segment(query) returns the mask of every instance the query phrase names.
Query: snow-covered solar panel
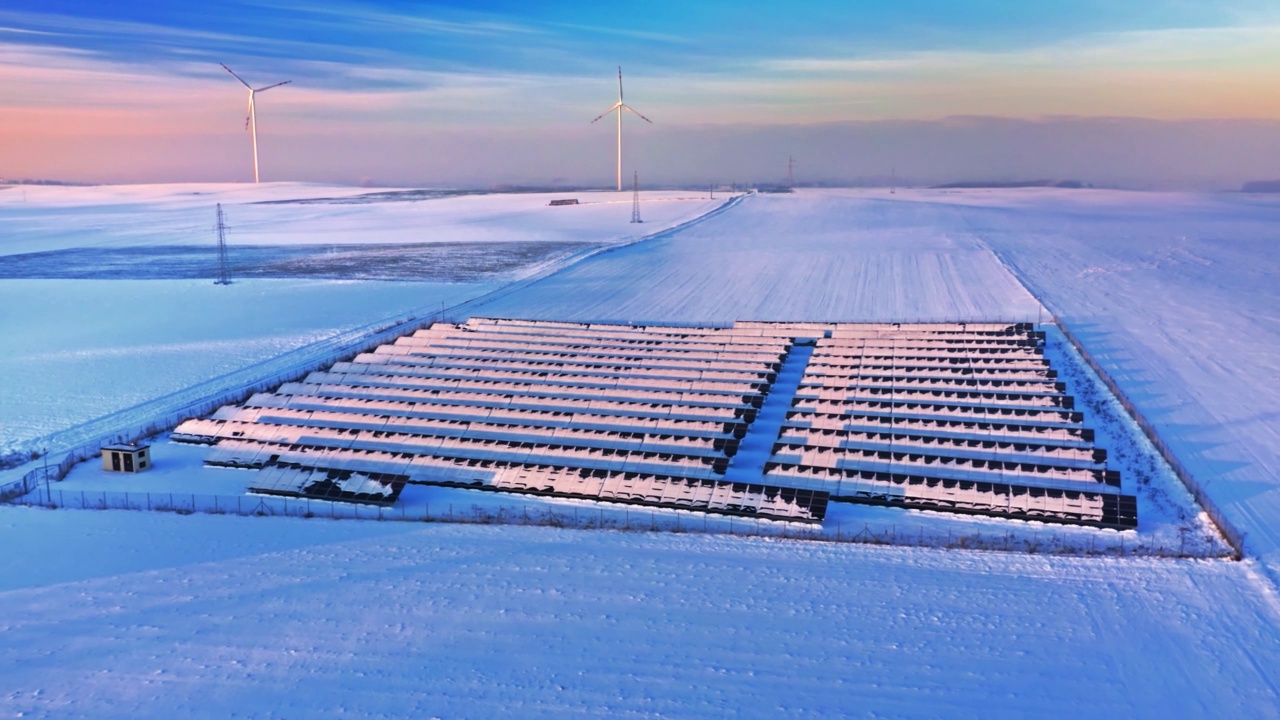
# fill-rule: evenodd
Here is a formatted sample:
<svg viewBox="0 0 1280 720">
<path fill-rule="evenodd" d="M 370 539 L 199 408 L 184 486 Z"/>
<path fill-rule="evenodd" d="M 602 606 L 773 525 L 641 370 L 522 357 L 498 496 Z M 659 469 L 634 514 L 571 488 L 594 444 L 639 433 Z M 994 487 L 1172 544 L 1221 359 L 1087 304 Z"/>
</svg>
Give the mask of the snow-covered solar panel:
<svg viewBox="0 0 1280 720">
<path fill-rule="evenodd" d="M 208 419 L 183 423 L 173 435 L 177 441 L 214 443 L 208 463 L 270 470 L 262 486 L 331 471 L 402 476 L 409 482 L 446 484 L 782 518 L 821 519 L 829 491 L 835 497 L 936 508 L 994 507 L 995 486 L 1004 487 L 1005 514 L 1051 511 L 1089 523 L 1129 501 L 1100 500 L 1118 480 L 1044 353 L 1045 334 L 1031 325 L 1015 323 L 737 323 L 732 327 L 674 327 L 474 318 L 463 325 L 439 323 L 265 393 L 256 393 L 240 407 L 220 410 Z M 785 413 L 762 483 L 724 481 L 724 474 L 787 358 L 799 347 L 805 352 L 799 388 L 778 399 Z"/>
<path fill-rule="evenodd" d="M 345 502 L 364 503 L 388 506 L 394 503 L 408 480 L 404 476 L 381 473 L 366 473 L 358 471 L 314 468 L 293 464 L 276 464 L 259 470 L 249 488 L 251 493 Z"/>
</svg>

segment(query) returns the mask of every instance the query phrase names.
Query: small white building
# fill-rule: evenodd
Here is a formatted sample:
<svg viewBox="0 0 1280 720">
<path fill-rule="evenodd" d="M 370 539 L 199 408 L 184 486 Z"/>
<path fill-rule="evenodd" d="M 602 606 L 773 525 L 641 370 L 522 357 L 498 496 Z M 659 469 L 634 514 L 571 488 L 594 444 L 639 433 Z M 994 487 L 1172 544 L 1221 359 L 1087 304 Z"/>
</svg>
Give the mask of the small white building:
<svg viewBox="0 0 1280 720">
<path fill-rule="evenodd" d="M 149 450 L 150 445 L 126 444 L 105 445 L 102 449 L 102 467 L 104 471 L 137 473 L 147 469 L 151 466 Z"/>
</svg>

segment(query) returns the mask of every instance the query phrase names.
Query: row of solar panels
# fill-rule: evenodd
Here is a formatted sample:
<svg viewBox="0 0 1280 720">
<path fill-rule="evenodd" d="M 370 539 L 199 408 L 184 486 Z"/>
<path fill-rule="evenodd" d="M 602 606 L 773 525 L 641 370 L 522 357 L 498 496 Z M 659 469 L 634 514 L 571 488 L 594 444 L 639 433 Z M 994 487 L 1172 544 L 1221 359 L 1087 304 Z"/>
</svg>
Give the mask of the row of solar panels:
<svg viewBox="0 0 1280 720">
<path fill-rule="evenodd" d="M 982 419 L 929 417 L 890 413 L 815 413 L 804 411 L 787 412 L 783 427 L 809 428 L 820 430 L 833 430 L 915 433 L 947 437 L 1018 439 L 1035 442 L 1085 445 L 1094 442 L 1094 430 L 1076 425 L 1052 425 L 994 422 Z"/>
<path fill-rule="evenodd" d="M 1021 461 L 999 457 L 975 457 L 949 453 L 941 449 L 901 450 L 872 449 L 861 447 L 818 447 L 781 442 L 773 444 L 771 460 L 817 468 L 854 469 L 894 467 L 941 477 L 995 481 L 991 476 L 1018 476 L 1023 484 L 1076 483 L 1092 486 L 1102 484 L 1120 487 L 1119 472 L 1096 467 L 1081 467 L 1043 462 L 1052 458 L 1035 458 L 1039 462 Z"/>
<path fill-rule="evenodd" d="M 562 387 L 619 388 L 677 391 L 692 391 L 737 394 L 758 393 L 767 389 L 768 383 L 759 378 L 742 375 L 724 378 L 687 378 L 654 376 L 641 373 L 618 371 L 613 372 L 533 371 L 498 370 L 478 368 L 459 368 L 444 366 L 418 366 L 405 364 L 338 362 L 329 369 L 334 375 L 347 373 L 396 376 L 455 381 L 511 382 L 527 385 L 538 385 Z"/>
<path fill-rule="evenodd" d="M 916 358 L 970 358 L 974 360 L 997 361 L 1018 359 L 1032 361 L 1043 361 L 1043 349 L 1038 346 L 959 347 L 951 346 L 906 346 L 897 344 L 875 345 L 856 344 L 842 345 L 832 344 L 828 341 L 819 341 L 814 352 L 815 357 L 861 358 L 867 357 Z"/>
<path fill-rule="evenodd" d="M 782 354 L 751 354 L 708 351 L 669 350 L 665 349 L 639 350 L 596 348 L 592 349 L 514 346 L 510 348 L 472 347 L 458 347 L 442 344 L 431 346 L 401 345 L 381 345 L 373 352 L 384 354 L 447 358 L 524 360 L 528 361 L 583 358 L 612 362 L 662 362 L 698 365 L 721 365 L 728 368 L 759 370 L 763 366 L 768 369 L 777 370 L 772 366 L 781 363 Z"/>
<path fill-rule="evenodd" d="M 914 349 L 940 348 L 945 349 L 999 349 L 1008 348 L 1041 349 L 1045 346 L 1043 340 L 1024 336 L 996 336 L 980 338 L 959 339 L 929 334 L 922 334 L 905 337 L 867 337 L 818 339 L 815 343 L 825 347 L 901 348 Z"/>
<path fill-rule="evenodd" d="M 757 412 L 754 408 L 675 405 L 668 402 L 647 402 L 639 400 L 624 400 L 527 396 L 510 394 L 420 390 L 400 388 L 375 388 L 330 384 L 295 383 L 283 384 L 277 393 L 287 395 L 304 395 L 327 399 L 348 399 L 393 400 L 425 404 L 502 408 L 506 407 L 539 410 L 588 411 L 598 414 L 620 415 L 642 418 L 649 417 L 700 420 L 717 422 L 752 421 Z"/>
<path fill-rule="evenodd" d="M 925 509 L 1125 529 L 1137 527 L 1136 497 L 1112 491 L 1033 486 L 1013 483 L 940 478 L 926 475 L 866 470 L 836 470 L 770 462 L 766 464 L 764 478 L 776 484 L 792 483 L 798 487 L 828 490 L 831 499 Z"/>
<path fill-rule="evenodd" d="M 586 332 L 625 335 L 666 335 L 696 337 L 735 338 L 791 338 L 806 333 L 794 331 L 818 329 L 819 333 L 830 328 L 830 324 L 798 323 L 737 323 L 727 327 L 698 326 L 630 325 L 511 319 L 471 318 L 461 327 L 469 330 L 562 333 Z"/>
<path fill-rule="evenodd" d="M 591 342 L 571 343 L 504 341 L 489 339 L 459 340 L 446 337 L 433 339 L 417 338 L 400 338 L 393 346 L 419 354 L 449 351 L 455 352 L 498 353 L 562 353 L 585 354 L 604 357 L 661 357 L 666 356 L 690 359 L 732 360 L 742 362 L 772 362 L 780 360 L 785 354 L 785 345 L 764 349 L 749 347 L 737 349 L 733 346 L 717 345 L 696 345 L 680 343 L 625 346 Z"/>
<path fill-rule="evenodd" d="M 462 325 L 435 324 L 431 328 L 450 327 L 465 331 L 510 332 L 561 334 L 590 333 L 623 336 L 667 335 L 685 337 L 711 337 L 718 338 L 749 337 L 750 333 L 743 333 L 732 327 L 647 325 L 624 325 L 613 323 L 586 323 L 562 321 L 525 320 L 511 319 L 472 318 Z"/>
<path fill-rule="evenodd" d="M 387 506 L 394 504 L 408 479 L 400 475 L 307 467 L 295 464 L 279 464 L 263 467 L 256 475 L 248 490 L 253 493 L 334 501 L 366 503 Z"/>
<path fill-rule="evenodd" d="M 430 439 L 457 439 L 475 442 L 492 441 L 545 444 L 556 447 L 596 448 L 709 457 L 733 457 L 740 441 L 733 438 L 710 438 L 636 432 L 605 431 L 570 427 L 553 428 L 466 421 L 423 421 L 371 428 L 335 423 L 265 422 L 209 418 L 187 422 L 171 436 L 178 442 L 212 444 L 223 438 L 246 438 L 280 443 L 351 447 L 364 447 L 417 452 L 432 446 Z M 414 449 L 404 450 L 396 445 L 410 445 Z"/>
<path fill-rule="evenodd" d="M 890 376 L 898 378 L 953 378 L 983 380 L 1030 381 L 1051 381 L 1057 379 L 1057 371 L 1049 367 L 1011 368 L 994 366 L 946 365 L 875 363 L 866 363 L 858 365 L 831 365 L 810 361 L 803 376 L 806 382 L 816 382 L 826 377 L 845 379 L 864 377 Z"/>
<path fill-rule="evenodd" d="M 698 388 L 687 391 L 622 387 L 550 386 L 544 383 L 516 382 L 512 380 L 491 380 L 477 379 L 451 380 L 365 373 L 336 373 L 316 372 L 307 375 L 303 382 L 320 386 L 338 386 L 354 388 L 411 389 L 423 392 L 465 392 L 486 395 L 510 395 L 531 397 L 574 398 L 612 398 L 634 402 L 669 402 L 669 404 L 704 407 L 758 407 L 764 403 L 759 390 L 735 395 L 710 389 Z"/>
<path fill-rule="evenodd" d="M 645 418 L 566 411 L 553 411 L 517 408 L 494 408 L 459 405 L 433 405 L 409 402 L 356 399 L 336 399 L 257 393 L 241 406 L 225 406 L 213 414 L 215 419 L 258 421 L 273 423 L 393 430 L 423 420 L 470 422 L 475 421 L 548 428 L 570 427 L 594 430 L 664 434 L 692 437 L 743 439 L 748 425 L 741 421 L 724 422 L 663 418 Z"/>
<path fill-rule="evenodd" d="M 666 477 L 634 473 L 588 471 L 572 468 L 521 467 L 502 470 L 489 481 L 488 486 L 503 491 L 628 503 L 640 505 L 793 521 L 819 522 L 824 518 L 828 502 L 826 492 L 765 485 Z"/>
<path fill-rule="evenodd" d="M 986 322 L 939 322 L 931 323 L 739 321 L 727 327 L 693 326 L 686 327 L 674 326 L 621 325 L 610 323 L 591 323 L 526 319 L 492 318 L 471 318 L 461 327 L 476 328 L 519 328 L 557 331 L 590 330 L 604 332 L 642 332 L 720 335 L 748 333 L 767 330 L 783 332 L 783 337 L 804 336 L 804 331 L 830 332 L 835 336 L 853 333 L 919 334 L 942 335 L 960 333 L 976 333 L 995 336 L 1044 334 L 1032 323 Z"/>
<path fill-rule="evenodd" d="M 833 324 L 832 338 L 855 336 L 858 333 L 877 333 L 889 335 L 893 334 L 942 336 L 972 334 L 988 336 L 1042 336 L 1043 332 L 1032 323 L 978 322 L 868 323 L 853 322 Z"/>
<path fill-rule="evenodd" d="M 951 402 L 960 403 L 977 403 L 996 406 L 1044 407 L 1072 409 L 1075 401 L 1070 395 L 974 390 L 939 389 L 923 389 L 896 386 L 878 387 L 827 388 L 801 385 L 796 394 L 796 398 L 830 401 L 891 399 L 895 401 Z"/>
<path fill-rule="evenodd" d="M 439 343 L 534 347 L 541 346 L 596 348 L 666 348 L 695 351 L 708 350 L 757 354 L 777 352 L 790 343 L 786 338 L 758 338 L 660 335 L 648 333 L 644 334 L 596 333 L 497 332 L 483 331 L 462 332 L 434 327 L 429 330 L 420 330 L 411 335 L 400 338 L 397 344 L 429 346 Z"/>
<path fill-rule="evenodd" d="M 777 372 L 782 361 L 766 362 L 748 360 L 736 355 L 716 354 L 618 352 L 598 352 L 466 349 L 439 348 L 433 351 L 406 346 L 382 345 L 373 351 L 378 354 L 433 358 L 437 362 L 441 359 L 448 361 L 463 360 L 533 362 L 564 362 L 580 364 L 615 365 L 632 362 L 663 367 L 699 369 L 741 370 L 756 372 Z"/>
<path fill-rule="evenodd" d="M 579 467 L 587 469 L 623 472 L 641 472 L 677 477 L 703 479 L 722 479 L 728 459 L 593 448 L 565 448 L 533 443 L 473 442 L 462 440 L 444 441 L 426 453 L 413 444 L 368 443 L 358 447 L 328 446 L 320 443 L 290 444 L 250 439 L 222 438 L 211 449 L 204 462 L 211 466 L 257 469 L 278 462 L 291 462 L 311 466 L 407 475 L 412 482 L 430 483 L 440 476 L 441 469 L 483 467 L 482 463 Z"/>
<path fill-rule="evenodd" d="M 437 326 L 400 339 L 396 344 L 416 346 L 452 345 L 499 346 L 602 347 L 606 348 L 663 347 L 686 350 L 716 350 L 728 352 L 774 352 L 789 343 L 790 337 L 752 338 L 738 336 L 718 337 L 703 335 L 662 335 L 651 333 L 608 333 L 584 331 L 574 333 L 530 332 L 497 332 L 486 330 L 460 334 L 450 328 L 441 329 Z M 1043 353 L 1043 340 L 1022 336 L 1008 336 L 961 339 L 928 335 L 907 337 L 877 338 L 873 337 L 826 339 L 818 340 L 817 346 L 833 353 L 852 354 L 887 350 L 901 352 L 944 352 L 956 354 L 1014 354 L 1032 356 Z"/>
<path fill-rule="evenodd" d="M 733 353 L 764 354 L 779 351 L 791 342 L 785 338 L 735 338 L 729 337 L 646 334 L 639 335 L 615 333 L 571 332 L 552 333 L 542 332 L 501 332 L 460 330 L 449 327 L 434 326 L 397 339 L 397 344 L 429 346 L 445 343 L 533 347 L 541 346 L 560 347 L 594 347 L 643 349 L 664 348 L 695 351 L 702 350 Z"/>
<path fill-rule="evenodd" d="M 815 351 L 810 362 L 816 365 L 853 368 L 886 367 L 942 368 L 964 366 L 980 369 L 1016 370 L 1035 370 L 1047 368 L 1049 364 L 1046 358 L 1026 357 L 976 356 L 937 353 L 929 354 L 895 354 L 887 352 L 859 355 L 845 355 Z"/>
<path fill-rule="evenodd" d="M 844 400 L 827 400 L 796 398 L 792 402 L 793 410 L 813 413 L 841 415 L 863 413 L 901 414 L 913 416 L 982 419 L 1001 418 L 1017 418 L 1027 423 L 1077 425 L 1083 422 L 1083 413 L 1069 410 L 940 402 L 909 400 L 898 401 L 893 399 L 875 400 L 854 399 Z"/>
<path fill-rule="evenodd" d="M 1052 459 L 1056 463 L 1099 465 L 1105 463 L 1107 455 L 1104 449 L 1087 446 L 1049 442 L 1028 442 L 996 436 L 981 438 L 945 436 L 904 432 L 884 432 L 797 428 L 783 426 L 778 439 L 779 443 L 812 447 L 851 448 L 915 451 L 948 452 L 971 457 L 1025 456 Z"/>
<path fill-rule="evenodd" d="M 612 376 L 631 374 L 640 377 L 686 379 L 723 380 L 772 383 L 777 371 L 752 365 L 743 367 L 725 367 L 721 364 L 712 364 L 683 361 L 673 362 L 625 362 L 576 357 L 553 360 L 531 361 L 484 357 L 467 358 L 361 353 L 352 362 L 367 365 L 381 365 L 419 369 L 442 369 L 450 371 L 499 372 L 513 372 L 543 374 L 598 374 Z"/>
<path fill-rule="evenodd" d="M 915 375 L 904 376 L 862 370 L 846 375 L 805 375 L 800 382 L 800 388 L 875 388 L 946 389 L 1033 393 L 1038 394 L 1064 394 L 1066 387 L 1064 383 L 1043 378 L 1027 379 L 1010 379 L 951 375 L 947 376 Z"/>
</svg>

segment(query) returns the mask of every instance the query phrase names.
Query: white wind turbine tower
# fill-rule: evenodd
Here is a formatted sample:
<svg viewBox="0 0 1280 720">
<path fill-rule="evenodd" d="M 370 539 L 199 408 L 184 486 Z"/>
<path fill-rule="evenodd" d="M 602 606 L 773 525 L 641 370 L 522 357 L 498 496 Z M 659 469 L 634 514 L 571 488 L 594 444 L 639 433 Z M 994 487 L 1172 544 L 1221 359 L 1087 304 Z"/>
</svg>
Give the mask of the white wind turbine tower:
<svg viewBox="0 0 1280 720">
<path fill-rule="evenodd" d="M 254 180 L 256 185 L 259 181 L 259 170 L 256 128 L 255 94 L 261 92 L 290 83 L 292 81 L 286 81 L 255 89 L 246 82 L 224 64 L 219 64 L 248 89 L 248 113 L 245 127 L 251 131 L 253 151 L 254 173 Z"/>
<path fill-rule="evenodd" d="M 616 111 L 617 116 L 617 190 L 621 192 L 622 164 L 622 118 L 623 110 L 631 112 L 652 125 L 652 121 L 624 103 L 623 99 L 622 78 L 621 68 L 619 66 L 618 73 L 619 97 L 617 102 L 610 108 L 590 122 L 595 123 L 609 114 Z"/>
</svg>

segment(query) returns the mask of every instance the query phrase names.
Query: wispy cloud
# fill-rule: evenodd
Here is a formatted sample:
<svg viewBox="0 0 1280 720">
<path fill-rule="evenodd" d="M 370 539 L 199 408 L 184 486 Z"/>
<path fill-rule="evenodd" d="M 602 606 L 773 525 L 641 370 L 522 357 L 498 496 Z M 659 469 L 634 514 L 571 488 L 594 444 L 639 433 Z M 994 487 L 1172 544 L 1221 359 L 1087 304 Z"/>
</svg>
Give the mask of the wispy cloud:
<svg viewBox="0 0 1280 720">
<path fill-rule="evenodd" d="M 767 58 L 756 64 L 763 74 L 813 74 L 833 76 L 896 73 L 947 73 L 968 72 L 982 67 L 1004 69 L 1053 68 L 1063 69 L 1196 66 L 1207 69 L 1226 67 L 1240 60 L 1256 63 L 1280 60 L 1280 24 L 1262 26 L 1219 28 L 1200 28 L 1100 33 L 1032 47 L 991 51 L 953 50 L 901 53 L 890 52 L 872 56 L 843 56 Z"/>
</svg>

